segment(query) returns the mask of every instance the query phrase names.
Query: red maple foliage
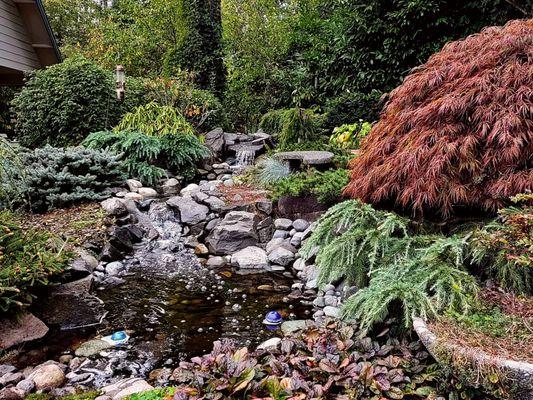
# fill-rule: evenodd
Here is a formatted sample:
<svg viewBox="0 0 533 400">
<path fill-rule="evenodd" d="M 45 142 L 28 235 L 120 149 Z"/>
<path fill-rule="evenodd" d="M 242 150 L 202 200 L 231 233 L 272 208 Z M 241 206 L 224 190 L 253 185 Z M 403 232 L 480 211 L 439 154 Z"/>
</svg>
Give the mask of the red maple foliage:
<svg viewBox="0 0 533 400">
<path fill-rule="evenodd" d="M 508 202 L 508 197 L 533 190 L 533 19 L 512 21 L 501 27 L 490 27 L 463 40 L 449 43 L 439 52 L 430 57 L 427 63 L 417 68 L 391 94 L 380 119 L 362 145 L 362 155 L 351 162 L 352 174 L 350 183 L 345 190 L 345 195 L 375 204 L 391 204 L 419 215 L 430 213 L 446 217 L 455 214 L 460 209 L 494 210 Z"/>
</svg>

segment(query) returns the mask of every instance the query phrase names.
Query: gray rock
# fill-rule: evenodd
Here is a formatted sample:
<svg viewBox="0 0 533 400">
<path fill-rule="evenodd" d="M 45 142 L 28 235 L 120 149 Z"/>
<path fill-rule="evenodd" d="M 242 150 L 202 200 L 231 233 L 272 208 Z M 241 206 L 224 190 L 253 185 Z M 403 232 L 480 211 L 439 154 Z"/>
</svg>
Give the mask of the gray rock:
<svg viewBox="0 0 533 400">
<path fill-rule="evenodd" d="M 17 383 L 16 387 L 24 392 L 25 394 L 26 395 L 32 392 L 35 388 L 35 384 L 33 380 L 29 379 L 24 379 Z"/>
<path fill-rule="evenodd" d="M 226 206 L 225 202 L 218 198 L 213 196 L 211 196 L 204 200 L 204 204 L 206 204 L 211 210 L 215 212 L 219 212 Z"/>
<path fill-rule="evenodd" d="M 139 188 L 143 187 L 142 186 L 142 184 L 140 181 L 133 179 L 128 179 L 127 178 L 126 183 L 131 193 L 132 192 L 137 192 Z"/>
<path fill-rule="evenodd" d="M 207 238 L 206 242 L 212 254 L 219 255 L 231 254 L 237 251 L 250 246 L 255 246 L 258 242 L 258 236 L 256 231 L 257 217 L 252 213 L 241 211 L 232 211 L 226 215 L 222 221 L 213 229 Z"/>
<path fill-rule="evenodd" d="M 340 316 L 340 309 L 336 307 L 329 306 L 325 306 L 323 310 L 325 315 L 329 317 L 339 318 Z"/>
<path fill-rule="evenodd" d="M 215 219 L 211 219 L 207 224 L 205 228 L 208 232 L 212 231 L 222 220 L 221 218 L 213 218 Z"/>
<path fill-rule="evenodd" d="M 180 194 L 183 196 L 189 195 L 189 196 L 198 191 L 199 191 L 199 185 L 192 183 L 188 185 L 185 188 L 181 189 Z"/>
<path fill-rule="evenodd" d="M 0 320 L 0 325 L 3 329 L 0 329 L 0 350 L 6 349 L 16 345 L 44 337 L 48 332 L 48 327 L 39 319 L 32 314 L 27 312 L 24 312 L 15 318 L 5 318 Z"/>
<path fill-rule="evenodd" d="M 225 265 L 226 263 L 226 261 L 223 257 L 219 256 L 213 256 L 215 257 L 210 257 L 207 262 L 207 266 L 212 267 L 220 267 Z"/>
<path fill-rule="evenodd" d="M 278 247 L 268 254 L 268 260 L 273 263 L 278 265 L 285 266 L 289 265 L 294 259 L 295 258 L 294 253 L 293 253 L 286 249 L 282 247 Z"/>
<path fill-rule="evenodd" d="M 298 219 L 294 221 L 293 222 L 293 226 L 296 231 L 301 232 L 305 231 L 311 224 L 307 221 L 302 219 Z"/>
<path fill-rule="evenodd" d="M 79 357 L 89 357 L 93 355 L 97 354 L 103 350 L 113 347 L 110 343 L 99 339 L 90 340 L 85 342 L 76 349 L 75 355 Z"/>
<path fill-rule="evenodd" d="M 290 241 L 290 244 L 296 247 L 300 247 L 300 246 L 302 242 L 303 234 L 302 232 L 298 232 L 294 234 Z"/>
<path fill-rule="evenodd" d="M 283 230 L 289 230 L 292 226 L 292 222 L 290 219 L 284 218 L 279 218 L 274 221 L 274 224 L 276 228 L 276 229 Z"/>
<path fill-rule="evenodd" d="M 289 237 L 289 232 L 285 230 L 279 230 L 279 229 L 274 232 L 273 237 L 275 239 L 279 238 L 284 239 L 288 237 Z"/>
<path fill-rule="evenodd" d="M 266 246 L 266 250 L 267 254 L 271 253 L 273 250 L 279 247 L 283 244 L 284 240 L 283 238 L 274 238 L 268 242 Z"/>
<path fill-rule="evenodd" d="M 0 385 L 4 386 L 13 385 L 14 385 L 20 381 L 24 378 L 23 374 L 19 372 L 10 372 L 0 377 Z"/>
<path fill-rule="evenodd" d="M 9 373 L 14 372 L 18 369 L 15 366 L 7 364 L 1 364 L 0 367 L 0 376 L 4 376 L 2 375 Z"/>
<path fill-rule="evenodd" d="M 328 306 L 332 307 L 336 307 L 338 303 L 338 298 L 333 295 L 326 294 L 326 295 L 324 298 L 325 305 Z"/>
<path fill-rule="evenodd" d="M 203 202 L 209 198 L 209 195 L 201 191 L 197 191 L 199 192 L 195 192 L 191 195 L 194 200 L 201 203 L 202 202 Z"/>
<path fill-rule="evenodd" d="M 125 267 L 124 266 L 121 262 L 117 261 L 110 263 L 106 265 L 105 270 L 108 275 L 113 276 L 117 276 L 121 274 L 121 273 L 125 271 Z"/>
<path fill-rule="evenodd" d="M 108 216 L 113 216 L 120 217 L 125 215 L 128 213 L 127 209 L 122 201 L 116 198 L 110 198 L 100 202 L 101 206 L 105 211 Z"/>
<path fill-rule="evenodd" d="M 296 332 L 300 330 L 306 329 L 308 327 L 312 325 L 312 322 L 308 320 L 289 320 L 291 321 L 286 321 L 282 323 L 281 328 L 282 333 L 285 335 Z"/>
<path fill-rule="evenodd" d="M 322 308 L 325 307 L 325 300 L 323 296 L 319 296 L 313 301 L 313 305 L 316 307 Z"/>
<path fill-rule="evenodd" d="M 205 136 L 205 144 L 214 154 L 218 154 L 222 152 L 224 148 L 225 142 L 225 138 L 224 133 L 222 128 L 216 128 L 209 132 Z"/>
<path fill-rule="evenodd" d="M 264 269 L 268 267 L 268 260 L 266 252 L 262 249 L 258 247 L 253 246 L 249 246 L 235 253 L 231 257 L 231 264 L 242 269 Z"/>
<path fill-rule="evenodd" d="M 267 215 L 271 215 L 273 208 L 273 202 L 269 200 L 258 200 L 260 201 L 256 201 L 255 206 L 257 210 Z"/>
<path fill-rule="evenodd" d="M 178 210 L 180 215 L 181 222 L 188 225 L 194 225 L 199 223 L 205 221 L 209 212 L 209 208 L 204 205 L 199 204 L 189 198 L 176 196 L 167 200 L 166 204 L 171 207 Z"/>
</svg>

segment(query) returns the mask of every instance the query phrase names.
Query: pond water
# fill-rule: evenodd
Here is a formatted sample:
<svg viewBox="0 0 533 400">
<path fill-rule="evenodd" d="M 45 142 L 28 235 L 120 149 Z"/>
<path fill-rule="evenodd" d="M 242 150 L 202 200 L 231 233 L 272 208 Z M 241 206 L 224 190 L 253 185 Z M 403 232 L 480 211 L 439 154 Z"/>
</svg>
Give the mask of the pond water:
<svg viewBox="0 0 533 400">
<path fill-rule="evenodd" d="M 224 338 L 233 339 L 241 345 L 252 347 L 280 332 L 265 329 L 262 321 L 267 311 L 276 310 L 286 319 L 309 319 L 310 308 L 303 299 L 290 296 L 293 279 L 281 273 L 253 271 L 245 273 L 228 268 L 213 269 L 200 265 L 198 258 L 183 245 L 182 227 L 164 203 L 154 203 L 146 215 L 159 233 L 157 240 L 147 240 L 137 245 L 134 254 L 123 262 L 128 272 L 122 284 L 114 286 L 97 286 L 95 293 L 105 304 L 107 314 L 102 324 L 94 328 L 70 331 L 53 331 L 32 349 L 23 353 L 18 366 L 32 362 L 32 352 L 41 352 L 41 358 L 56 359 L 63 353 L 67 352 L 83 341 L 100 335 L 104 336 L 120 330 L 127 330 L 132 339 L 124 348 L 129 362 L 135 366 L 131 368 L 131 374 L 141 376 L 153 369 L 164 366 L 175 367 L 181 361 L 210 351 L 214 341 Z"/>
</svg>

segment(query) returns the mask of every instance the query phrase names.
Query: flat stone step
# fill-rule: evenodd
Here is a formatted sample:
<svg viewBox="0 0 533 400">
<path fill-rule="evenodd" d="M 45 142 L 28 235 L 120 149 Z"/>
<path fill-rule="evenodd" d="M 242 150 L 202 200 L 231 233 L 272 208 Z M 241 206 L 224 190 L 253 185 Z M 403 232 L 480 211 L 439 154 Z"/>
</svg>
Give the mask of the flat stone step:
<svg viewBox="0 0 533 400">
<path fill-rule="evenodd" d="M 293 151 L 289 152 L 285 152 L 275 153 L 274 156 L 280 160 L 287 161 L 300 161 L 304 165 L 321 165 L 330 164 L 334 158 L 334 154 L 330 152 L 326 151 Z"/>
</svg>

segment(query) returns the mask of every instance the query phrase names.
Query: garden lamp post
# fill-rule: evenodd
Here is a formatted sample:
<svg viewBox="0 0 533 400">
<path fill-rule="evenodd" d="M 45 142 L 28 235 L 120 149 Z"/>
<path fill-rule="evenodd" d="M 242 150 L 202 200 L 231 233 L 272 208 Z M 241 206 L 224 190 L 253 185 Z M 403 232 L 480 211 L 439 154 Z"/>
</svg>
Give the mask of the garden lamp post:
<svg viewBox="0 0 533 400">
<path fill-rule="evenodd" d="M 116 68 L 116 90 L 117 98 L 119 101 L 123 101 L 125 93 L 125 80 L 126 82 L 125 70 L 123 66 L 121 65 L 117 65 Z"/>
</svg>

